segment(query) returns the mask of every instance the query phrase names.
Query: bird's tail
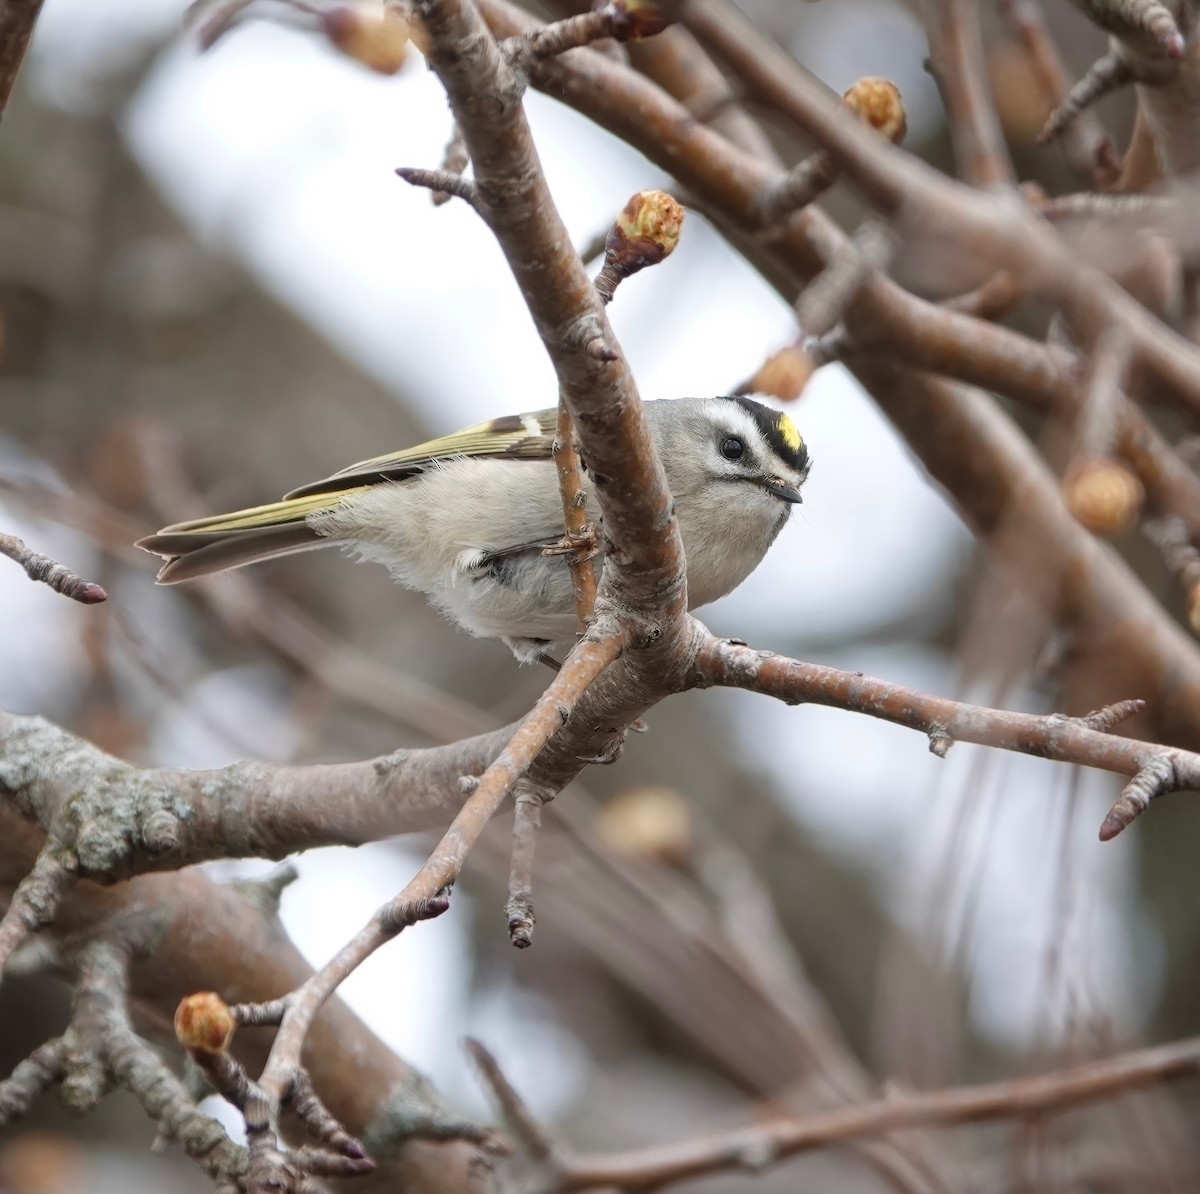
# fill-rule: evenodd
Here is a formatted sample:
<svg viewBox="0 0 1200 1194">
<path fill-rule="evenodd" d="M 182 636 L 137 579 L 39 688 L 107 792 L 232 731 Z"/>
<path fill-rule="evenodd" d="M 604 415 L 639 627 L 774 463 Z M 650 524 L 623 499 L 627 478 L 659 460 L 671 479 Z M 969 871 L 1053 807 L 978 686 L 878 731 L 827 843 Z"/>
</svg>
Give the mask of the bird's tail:
<svg viewBox="0 0 1200 1194">
<path fill-rule="evenodd" d="M 158 583 L 171 584 L 280 556 L 331 544 L 336 541 L 320 535 L 307 521 L 311 514 L 334 508 L 347 496 L 366 487 L 354 487 L 344 490 L 294 498 L 214 517 L 175 524 L 138 541 L 137 547 L 166 558 L 157 576 Z"/>
</svg>

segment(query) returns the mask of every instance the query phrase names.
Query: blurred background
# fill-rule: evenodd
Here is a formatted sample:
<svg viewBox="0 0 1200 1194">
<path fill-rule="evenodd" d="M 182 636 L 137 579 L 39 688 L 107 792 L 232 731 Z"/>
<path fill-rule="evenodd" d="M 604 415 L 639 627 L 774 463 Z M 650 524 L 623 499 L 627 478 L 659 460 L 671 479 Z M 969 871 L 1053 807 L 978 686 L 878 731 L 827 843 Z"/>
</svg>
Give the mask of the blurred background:
<svg viewBox="0 0 1200 1194">
<path fill-rule="evenodd" d="M 137 763 L 208 767 L 243 758 L 328 761 L 447 740 L 519 716 L 547 682 L 500 646 L 458 634 L 378 569 L 319 552 L 182 588 L 155 588 L 155 562 L 129 544 L 166 522 L 261 502 L 361 458 L 486 418 L 553 405 L 554 377 L 492 236 L 463 203 L 440 208 L 393 176 L 397 165 L 436 165 L 452 128 L 444 96 L 417 53 L 390 79 L 371 73 L 301 28 L 249 20 L 204 54 L 182 30 L 181 0 L 49 0 L 0 141 L 0 525 L 109 589 L 107 605 L 83 609 L 0 568 L 0 705 L 49 717 Z M 883 1080 L 924 1088 L 1032 1071 L 1122 1045 L 1196 1030 L 1198 811 L 1179 797 L 1105 848 L 1095 830 L 1117 787 L 1110 777 L 960 745 L 939 762 L 918 735 L 838 711 L 786 707 L 745 693 L 695 693 L 656 708 L 617 766 L 592 769 L 550 809 L 537 865 L 535 949 L 512 951 L 502 921 L 508 819 L 474 858 L 451 913 L 377 954 L 341 991 L 361 1017 L 471 1115 L 491 1115 L 460 1045 L 467 1033 L 487 1042 L 534 1109 L 581 1147 L 614 1149 L 677 1138 L 744 1114 L 748 1099 L 801 1108 L 876 1091 Z M 853 379 L 830 365 L 791 409 L 816 461 L 803 507 L 755 576 L 703 616 L 714 629 L 771 649 L 943 693 L 1033 711 L 1055 709 L 1054 638 L 980 566 L 969 534 Z M 950 1189 L 1193 1189 L 1200 1168 L 1193 1114 L 1158 1095 L 1050 1125 L 802 1158 L 756 1179 L 758 1189 L 886 1189 L 888 1165 L 918 1165 L 931 1149 L 973 1178 Z M 727 392 L 795 336 L 794 312 L 693 212 L 677 253 L 620 290 L 610 316 L 647 399 Z M 745 7 L 834 89 L 875 73 L 898 82 L 909 110 L 909 148 L 948 168 L 948 146 L 919 14 L 891 0 L 757 1 Z M 45 1101 L 31 1120 L 0 1136 L 0 1190 L 205 1189 L 186 1161 L 147 1152 L 153 1129 L 122 1095 L 76 1126 Z M 527 106 L 555 198 L 579 246 L 593 241 L 632 192 L 671 182 L 629 148 L 535 93 Z M 286 927 L 317 965 L 411 875 L 427 842 L 307 853 L 282 905 Z M 47 978 L 7 982 L 0 998 L 0 1064 L 6 1070 L 65 1021 L 67 993 Z M 1011 142 L 1027 147 L 1042 120 L 1022 55 L 989 25 L 993 85 Z M 1103 38 L 1059 4 L 1048 14 L 1075 71 L 1103 49 Z M 1058 151 L 1018 150 L 1021 175 L 1064 190 Z M 1124 1173 L 1141 1173 L 1139 1186 L 1084 1184 L 1076 1173 Z M 1130 122 L 1129 97 L 1101 109 L 1121 142 Z M 860 212 L 841 187 L 828 205 L 849 224 Z M 703 1185 L 732 1191 L 752 1179 L 722 1176 Z M 232 862 L 216 869 L 236 877 L 266 869 Z M 790 161 L 805 147 L 772 128 Z"/>
</svg>

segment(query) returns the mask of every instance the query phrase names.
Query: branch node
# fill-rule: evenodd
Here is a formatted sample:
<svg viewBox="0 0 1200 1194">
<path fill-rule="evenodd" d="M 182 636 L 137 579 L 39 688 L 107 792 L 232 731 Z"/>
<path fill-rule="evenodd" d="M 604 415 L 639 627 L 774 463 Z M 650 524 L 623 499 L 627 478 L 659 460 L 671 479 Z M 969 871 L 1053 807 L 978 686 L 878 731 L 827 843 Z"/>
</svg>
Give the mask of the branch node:
<svg viewBox="0 0 1200 1194">
<path fill-rule="evenodd" d="M 180 845 L 180 837 L 181 823 L 178 817 L 164 809 L 160 808 L 152 812 L 146 819 L 142 827 L 142 840 L 149 853 L 154 857 L 161 860 L 178 852 Z"/>
<path fill-rule="evenodd" d="M 381 928 L 384 932 L 393 935 L 422 921 L 432 919 L 445 913 L 450 908 L 450 898 L 449 893 L 439 893 L 426 899 L 397 899 L 384 906 L 378 914 Z"/>
<path fill-rule="evenodd" d="M 945 759 L 955 742 L 954 738 L 949 734 L 945 727 L 939 724 L 930 725 L 928 732 L 930 752 L 941 759 Z"/>
</svg>

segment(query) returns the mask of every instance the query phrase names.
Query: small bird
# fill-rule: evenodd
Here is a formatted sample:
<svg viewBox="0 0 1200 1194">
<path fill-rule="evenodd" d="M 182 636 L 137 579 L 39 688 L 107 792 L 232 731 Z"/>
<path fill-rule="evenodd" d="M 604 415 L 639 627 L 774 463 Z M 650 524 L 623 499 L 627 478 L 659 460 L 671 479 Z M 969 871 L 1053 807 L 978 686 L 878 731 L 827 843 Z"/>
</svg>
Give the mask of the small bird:
<svg viewBox="0 0 1200 1194">
<path fill-rule="evenodd" d="M 557 410 L 495 419 L 402 451 L 358 463 L 326 479 L 300 487 L 276 503 L 167 527 L 136 545 L 167 560 L 158 573 L 158 583 L 175 583 L 287 554 L 337 544 L 359 558 L 382 562 L 400 584 L 423 593 L 448 619 L 477 637 L 500 637 L 521 663 L 544 659 L 548 644 L 570 640 L 577 626 L 574 590 L 562 544 L 563 520 L 557 473 L 552 457 Z M 741 396 L 650 401 L 644 409 L 673 496 L 686 559 L 689 608 L 702 606 L 732 591 L 753 571 L 787 521 L 810 469 L 807 447 L 788 415 Z M 584 462 L 583 479 L 589 520 L 599 521 L 593 481 Z"/>
</svg>

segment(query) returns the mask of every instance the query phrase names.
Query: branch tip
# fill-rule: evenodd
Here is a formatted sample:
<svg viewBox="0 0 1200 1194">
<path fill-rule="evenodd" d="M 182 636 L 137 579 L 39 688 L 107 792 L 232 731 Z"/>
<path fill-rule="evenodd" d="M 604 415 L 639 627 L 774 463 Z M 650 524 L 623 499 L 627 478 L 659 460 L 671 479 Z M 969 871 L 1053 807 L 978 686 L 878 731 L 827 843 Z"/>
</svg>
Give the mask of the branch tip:
<svg viewBox="0 0 1200 1194">
<path fill-rule="evenodd" d="M 1090 729 L 1105 733 L 1111 732 L 1115 727 L 1145 709 L 1147 702 L 1141 699 L 1127 699 L 1104 707 L 1088 714 L 1080 720 Z"/>
<path fill-rule="evenodd" d="M 1078 116 L 1103 98 L 1134 80 L 1133 71 L 1125 59 L 1115 52 L 1110 52 L 1092 64 L 1079 81 L 1074 84 L 1060 103 L 1051 113 L 1035 140 L 1038 145 L 1046 145 L 1061 135 Z"/>
<path fill-rule="evenodd" d="M 107 591 L 98 584 L 86 580 L 49 557 L 29 547 L 18 537 L 0 533 L 0 554 L 7 556 L 22 567 L 31 580 L 45 584 L 56 592 L 85 605 L 99 604 L 107 600 Z"/>
<path fill-rule="evenodd" d="M 1178 785 L 1174 763 L 1167 755 L 1154 755 L 1129 782 L 1105 817 L 1099 832 L 1100 840 L 1106 842 L 1116 837 L 1134 820 L 1144 812 L 1153 799 L 1173 790 Z"/>
</svg>

